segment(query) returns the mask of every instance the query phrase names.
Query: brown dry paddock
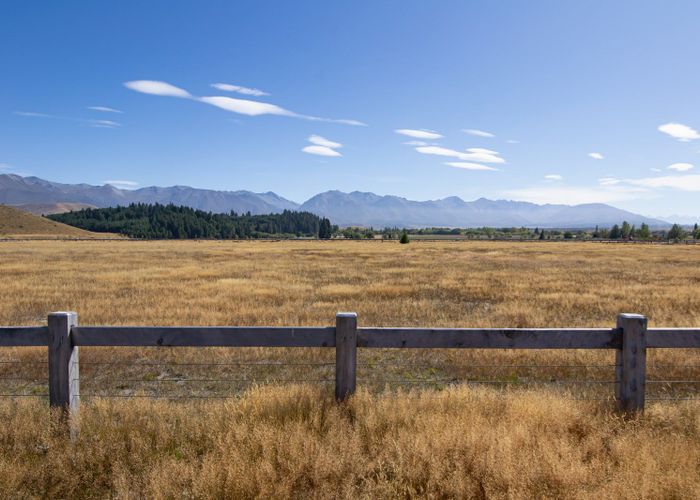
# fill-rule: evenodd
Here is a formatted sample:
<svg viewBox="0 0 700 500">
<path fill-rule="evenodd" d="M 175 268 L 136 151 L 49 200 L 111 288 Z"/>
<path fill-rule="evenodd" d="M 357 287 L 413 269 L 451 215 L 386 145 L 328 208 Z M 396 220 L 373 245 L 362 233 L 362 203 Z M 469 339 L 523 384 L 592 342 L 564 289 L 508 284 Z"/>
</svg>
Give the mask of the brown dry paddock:
<svg viewBox="0 0 700 500">
<path fill-rule="evenodd" d="M 353 497 L 442 496 L 510 498 L 545 497 L 696 498 L 700 493 L 700 411 L 697 401 L 652 403 L 643 418 L 626 422 L 611 411 L 610 401 L 575 401 L 571 397 L 610 397 L 614 353 L 585 351 L 359 350 L 358 393 L 346 407 L 334 404 L 331 384 L 316 382 L 332 378 L 333 350 L 297 349 L 81 348 L 81 393 L 126 396 L 118 399 L 82 398 L 79 439 L 71 443 L 53 422 L 44 399 L 0 399 L 0 494 L 4 497 L 238 497 L 269 496 Z M 616 314 L 623 311 L 647 314 L 650 326 L 700 326 L 700 248 L 691 246 L 605 245 L 586 243 L 414 242 L 409 245 L 372 242 L 250 242 L 19 241 L 0 243 L 0 325 L 40 325 L 53 310 L 76 310 L 83 325 L 332 325 L 336 311 L 356 310 L 361 326 L 614 327 Z M 18 348 L 0 350 L 0 378 L 26 377 L 20 381 L 3 380 L 3 390 L 45 395 L 46 349 Z M 649 352 L 649 379 L 700 379 L 700 355 L 694 350 L 664 350 Z M 158 401 L 130 396 L 207 397 L 222 395 L 235 399 Z M 250 380 L 316 380 L 251 387 Z M 478 388 L 451 384 L 466 379 L 498 382 Z M 600 383 L 548 386 L 551 380 L 592 380 Z M 655 395 L 678 395 L 658 383 Z M 686 397 L 698 386 L 682 386 Z"/>
</svg>

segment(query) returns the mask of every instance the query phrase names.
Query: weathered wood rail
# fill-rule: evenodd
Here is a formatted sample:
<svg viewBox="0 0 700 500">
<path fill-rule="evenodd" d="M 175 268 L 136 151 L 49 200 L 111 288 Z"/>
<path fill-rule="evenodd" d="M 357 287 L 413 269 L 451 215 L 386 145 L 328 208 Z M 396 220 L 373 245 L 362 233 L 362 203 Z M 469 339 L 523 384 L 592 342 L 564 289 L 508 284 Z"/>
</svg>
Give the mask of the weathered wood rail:
<svg viewBox="0 0 700 500">
<path fill-rule="evenodd" d="M 388 328 L 358 327 L 356 313 L 337 313 L 335 327 L 142 327 L 80 326 L 75 312 L 49 313 L 47 327 L 0 327 L 0 347 L 48 347 L 49 385 L 49 404 L 70 411 L 77 411 L 79 404 L 79 346 L 186 347 L 301 347 L 334 348 L 336 353 L 335 380 L 335 397 L 342 402 L 356 391 L 357 348 L 425 348 L 432 349 L 455 348 L 488 349 L 612 349 L 616 351 L 615 397 L 619 410 L 629 413 L 642 411 L 645 405 L 646 351 L 650 348 L 700 348 L 700 328 L 647 328 L 646 317 L 636 314 L 619 314 L 615 328 Z"/>
</svg>

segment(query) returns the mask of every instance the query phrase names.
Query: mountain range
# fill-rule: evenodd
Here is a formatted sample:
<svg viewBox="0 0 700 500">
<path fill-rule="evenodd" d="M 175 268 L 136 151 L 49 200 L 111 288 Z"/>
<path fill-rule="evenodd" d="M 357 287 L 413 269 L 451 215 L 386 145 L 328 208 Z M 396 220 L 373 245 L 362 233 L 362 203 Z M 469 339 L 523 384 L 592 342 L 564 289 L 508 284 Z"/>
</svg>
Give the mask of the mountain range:
<svg viewBox="0 0 700 500">
<path fill-rule="evenodd" d="M 668 222 L 632 213 L 601 203 L 575 205 L 539 204 L 517 201 L 480 199 L 468 202 L 454 196 L 438 200 L 414 201 L 396 196 L 381 196 L 373 193 L 330 191 L 318 194 L 301 204 L 286 199 L 272 192 L 258 193 L 243 190 L 227 191 L 200 189 L 185 186 L 151 187 L 129 190 L 106 184 L 102 186 L 57 183 L 34 177 L 24 177 L 12 174 L 1 174 L 0 179 L 0 204 L 14 205 L 36 213 L 46 214 L 88 207 L 105 207 L 138 203 L 171 203 L 217 213 L 235 212 L 256 214 L 277 213 L 286 209 L 307 211 L 330 219 L 334 224 L 381 227 L 389 226 L 406 227 L 476 227 L 484 226 L 505 227 L 509 226 L 576 228 L 599 226 L 608 227 L 626 220 L 631 224 L 639 225 L 644 222 L 654 227 L 667 226 Z"/>
</svg>

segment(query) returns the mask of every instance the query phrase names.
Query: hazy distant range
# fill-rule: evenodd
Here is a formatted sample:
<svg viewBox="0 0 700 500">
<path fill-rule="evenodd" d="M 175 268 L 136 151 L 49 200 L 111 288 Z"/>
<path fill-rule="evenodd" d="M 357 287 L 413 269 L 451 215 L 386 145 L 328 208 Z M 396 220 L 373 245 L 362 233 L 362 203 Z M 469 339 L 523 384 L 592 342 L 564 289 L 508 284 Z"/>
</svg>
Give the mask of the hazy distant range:
<svg viewBox="0 0 700 500">
<path fill-rule="evenodd" d="M 456 197 L 427 201 L 414 201 L 396 196 L 383 196 L 366 192 L 353 192 L 329 191 L 318 194 L 300 204 L 284 198 L 272 192 L 258 193 L 247 191 L 223 191 L 200 189 L 184 186 L 152 187 L 130 190 L 120 189 L 111 185 L 67 184 L 52 182 L 35 177 L 24 177 L 12 174 L 0 175 L 0 204 L 15 205 L 34 213 L 45 214 L 90 207 L 106 207 L 136 203 L 171 203 L 217 213 L 231 212 L 261 214 L 281 212 L 286 209 L 307 211 L 330 219 L 332 223 L 344 226 L 351 225 L 380 228 L 387 226 L 408 227 L 509 227 L 514 226 L 571 228 L 608 227 L 626 220 L 631 224 L 639 225 L 644 222 L 653 227 L 667 226 L 669 222 L 644 216 L 599 203 L 575 205 L 540 205 L 527 202 L 480 199 L 468 202 Z"/>
</svg>

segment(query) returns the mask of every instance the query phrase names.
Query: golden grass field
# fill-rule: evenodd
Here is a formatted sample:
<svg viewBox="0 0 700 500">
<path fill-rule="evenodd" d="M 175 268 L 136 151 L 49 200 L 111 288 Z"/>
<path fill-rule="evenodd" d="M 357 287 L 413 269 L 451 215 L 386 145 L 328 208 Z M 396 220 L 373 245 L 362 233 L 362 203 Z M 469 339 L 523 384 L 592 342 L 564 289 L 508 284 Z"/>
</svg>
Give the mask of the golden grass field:
<svg viewBox="0 0 700 500">
<path fill-rule="evenodd" d="M 359 351 L 358 394 L 346 407 L 332 402 L 332 385 L 308 381 L 331 380 L 333 366 L 301 364 L 333 362 L 333 349 L 273 349 L 81 348 L 81 393 L 126 396 L 118 399 L 83 398 L 79 438 L 73 444 L 52 431 L 46 402 L 38 398 L 2 399 L 0 410 L 5 424 L 0 432 L 0 490 L 2 496 L 125 497 L 380 496 L 562 497 L 692 498 L 700 496 L 700 402 L 651 402 L 642 418 L 626 422 L 613 412 L 610 401 L 578 401 L 571 397 L 610 398 L 614 353 L 585 351 Z M 617 312 L 638 312 L 648 316 L 650 326 L 700 326 L 700 247 L 680 245 L 611 245 L 592 243 L 414 242 L 406 246 L 391 242 L 317 241 L 259 242 L 16 241 L 0 243 L 0 325 L 38 325 L 51 310 L 76 310 L 81 324 L 186 325 L 333 325 L 337 310 L 357 311 L 360 326 L 438 326 L 501 327 L 614 326 Z M 0 378 L 29 377 L 22 381 L 2 380 L 4 393 L 45 394 L 45 349 L 21 348 L 0 351 Z M 649 350 L 648 380 L 700 380 L 700 354 L 695 350 Z M 700 384 L 650 384 L 649 397 L 697 396 Z M 226 401 L 155 400 L 130 396 L 193 396 L 239 395 Z M 591 380 L 594 384 L 547 384 L 551 381 Z M 474 386 L 451 383 L 466 379 L 490 383 Z M 264 384 L 287 379 L 304 383 Z"/>
</svg>

